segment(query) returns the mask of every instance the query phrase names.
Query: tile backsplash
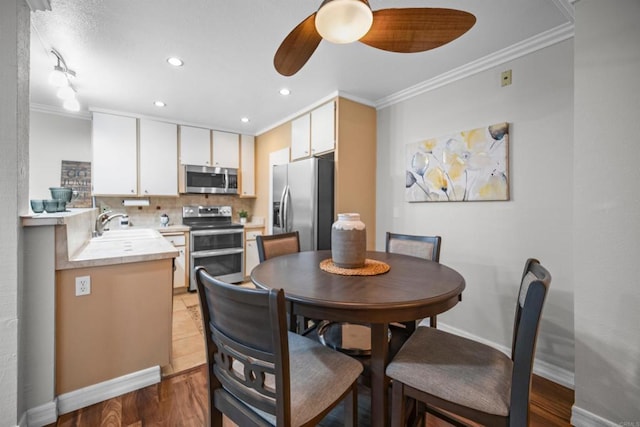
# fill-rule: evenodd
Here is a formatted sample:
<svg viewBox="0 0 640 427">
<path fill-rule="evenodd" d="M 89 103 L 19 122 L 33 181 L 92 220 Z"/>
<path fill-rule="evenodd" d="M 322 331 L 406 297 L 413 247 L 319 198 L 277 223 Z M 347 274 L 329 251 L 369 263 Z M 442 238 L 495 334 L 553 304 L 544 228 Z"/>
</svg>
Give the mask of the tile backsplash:
<svg viewBox="0 0 640 427">
<path fill-rule="evenodd" d="M 240 209 L 244 209 L 248 211 L 250 220 L 252 216 L 255 200 L 226 195 L 207 195 L 185 194 L 178 197 L 157 197 L 141 198 L 149 200 L 149 206 L 124 206 L 122 201 L 135 199 L 134 198 L 118 197 L 96 197 L 96 205 L 101 211 L 110 210 L 116 213 L 124 213 L 128 215 L 131 226 L 155 227 L 160 227 L 160 215 L 167 214 L 170 220 L 169 225 L 178 225 L 182 224 L 182 207 L 186 205 L 211 205 L 215 206 L 228 205 L 232 206 L 233 218 L 233 222 L 240 222 L 237 213 Z"/>
</svg>

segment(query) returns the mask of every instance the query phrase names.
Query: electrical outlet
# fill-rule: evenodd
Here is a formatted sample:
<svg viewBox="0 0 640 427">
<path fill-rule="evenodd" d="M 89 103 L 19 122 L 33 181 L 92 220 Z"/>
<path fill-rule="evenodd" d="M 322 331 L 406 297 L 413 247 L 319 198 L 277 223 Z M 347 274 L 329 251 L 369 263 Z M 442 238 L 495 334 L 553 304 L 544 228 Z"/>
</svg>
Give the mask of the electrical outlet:
<svg viewBox="0 0 640 427">
<path fill-rule="evenodd" d="M 80 276 L 75 278 L 76 296 L 89 295 L 91 292 L 91 287 L 90 276 Z"/>
<path fill-rule="evenodd" d="M 507 70 L 501 73 L 501 85 L 504 87 L 512 84 L 512 70 Z"/>
</svg>

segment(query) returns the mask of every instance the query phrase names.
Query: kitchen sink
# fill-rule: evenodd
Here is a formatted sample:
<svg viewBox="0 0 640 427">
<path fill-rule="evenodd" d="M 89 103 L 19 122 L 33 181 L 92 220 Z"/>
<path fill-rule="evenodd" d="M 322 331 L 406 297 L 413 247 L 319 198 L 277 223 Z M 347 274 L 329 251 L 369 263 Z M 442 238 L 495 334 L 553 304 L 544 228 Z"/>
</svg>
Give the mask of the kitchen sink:
<svg viewBox="0 0 640 427">
<path fill-rule="evenodd" d="M 148 239 L 157 238 L 161 236 L 156 230 L 152 229 L 119 229 L 113 230 L 104 231 L 102 235 L 97 237 L 92 238 L 92 241 L 99 242 L 119 241 Z"/>
</svg>

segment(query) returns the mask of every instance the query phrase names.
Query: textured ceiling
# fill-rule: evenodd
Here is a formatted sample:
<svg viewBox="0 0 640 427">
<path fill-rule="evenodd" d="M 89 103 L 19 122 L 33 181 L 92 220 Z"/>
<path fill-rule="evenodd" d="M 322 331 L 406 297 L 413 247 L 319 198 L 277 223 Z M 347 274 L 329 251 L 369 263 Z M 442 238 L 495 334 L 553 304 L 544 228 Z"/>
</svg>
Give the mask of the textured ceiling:
<svg viewBox="0 0 640 427">
<path fill-rule="evenodd" d="M 273 67 L 273 56 L 283 38 L 301 21 L 315 11 L 322 1 L 315 0 L 51 0 L 52 11 L 32 12 L 31 65 L 31 101 L 34 105 L 57 108 L 61 105 L 47 79 L 56 59 L 49 51 L 53 47 L 62 54 L 70 68 L 77 72 L 75 84 L 83 113 L 94 109 L 116 111 L 250 134 L 256 134 L 296 114 L 336 91 L 375 105 L 397 93 L 571 22 L 571 6 L 564 0 L 449 0 L 369 0 L 373 10 L 395 7 L 448 7 L 472 12 L 477 18 L 477 23 L 467 34 L 447 45 L 431 51 L 412 54 L 388 53 L 359 43 L 336 45 L 323 41 L 304 68 L 292 77 L 280 76 Z M 186 62 L 182 68 L 173 68 L 164 61 L 170 56 L 178 56 Z M 283 97 L 277 92 L 285 86 L 291 90 L 291 96 Z M 161 110 L 153 105 L 154 100 L 162 100 L 168 105 Z M 242 116 L 250 117 L 250 123 L 240 123 Z"/>
</svg>

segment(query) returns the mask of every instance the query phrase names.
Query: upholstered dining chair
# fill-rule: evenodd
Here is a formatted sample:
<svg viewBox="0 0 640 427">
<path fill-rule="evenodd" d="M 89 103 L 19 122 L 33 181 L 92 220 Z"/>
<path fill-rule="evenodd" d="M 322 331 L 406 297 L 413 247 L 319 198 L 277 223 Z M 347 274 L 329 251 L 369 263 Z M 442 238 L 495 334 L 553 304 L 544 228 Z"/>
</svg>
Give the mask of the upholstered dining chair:
<svg viewBox="0 0 640 427">
<path fill-rule="evenodd" d="M 426 406 L 427 412 L 456 425 L 463 425 L 448 414 L 460 416 L 467 420 L 489 426 L 527 426 L 529 418 L 529 398 L 532 368 L 541 314 L 551 279 L 549 272 L 535 259 L 528 259 L 525 265 L 516 305 L 511 353 L 510 357 L 494 348 L 469 339 L 433 328 L 421 326 L 412 334 L 387 367 L 386 374 L 392 379 L 392 427 L 403 426 L 408 398 L 420 403 L 417 408 Z"/>
<path fill-rule="evenodd" d="M 386 232 L 385 248 L 386 252 L 395 253 L 417 257 L 433 261 L 439 262 L 441 244 L 442 240 L 441 236 L 426 236 L 402 234 Z M 431 327 L 437 327 L 437 316 L 432 316 L 429 321 Z M 411 331 L 415 329 L 415 324 L 405 323 L 405 326 Z"/>
<path fill-rule="evenodd" d="M 258 251 L 259 261 L 263 262 L 268 259 L 278 256 L 298 252 L 300 251 L 299 234 L 298 230 L 293 232 L 270 235 L 262 235 L 256 236 L 256 240 Z"/>
<path fill-rule="evenodd" d="M 201 265 L 195 270 L 206 340 L 210 426 L 222 427 L 222 413 L 239 426 L 314 426 L 340 402 L 344 401 L 345 425 L 357 426 L 357 379 L 363 369 L 361 364 L 352 358 L 325 347 L 313 340 L 287 331 L 284 293 L 282 289 L 250 289 L 222 282 L 209 275 Z"/>
<path fill-rule="evenodd" d="M 350 355 L 357 356 L 368 356 L 370 352 L 370 325 L 358 324 L 340 323 L 324 321 L 318 325 L 318 334 L 322 343 Z M 439 262 L 440 251 L 442 236 L 423 236 L 400 234 L 387 232 L 385 246 L 386 252 L 402 254 Z M 395 323 L 391 325 L 391 329 L 400 332 L 400 329 L 405 329 L 400 333 L 405 337 L 416 329 L 416 322 L 409 322 Z M 434 315 L 430 320 L 431 326 L 436 327 L 436 319 Z M 345 343 L 345 336 L 350 343 Z"/>
<path fill-rule="evenodd" d="M 299 231 L 270 235 L 262 235 L 256 236 L 256 241 L 258 250 L 259 262 L 261 263 L 268 259 L 283 255 L 300 252 Z M 290 304 L 287 302 L 287 312 L 290 314 L 289 325 L 291 331 L 297 331 L 302 334 L 307 333 L 312 322 L 308 319 L 296 316 L 293 312 Z"/>
</svg>

